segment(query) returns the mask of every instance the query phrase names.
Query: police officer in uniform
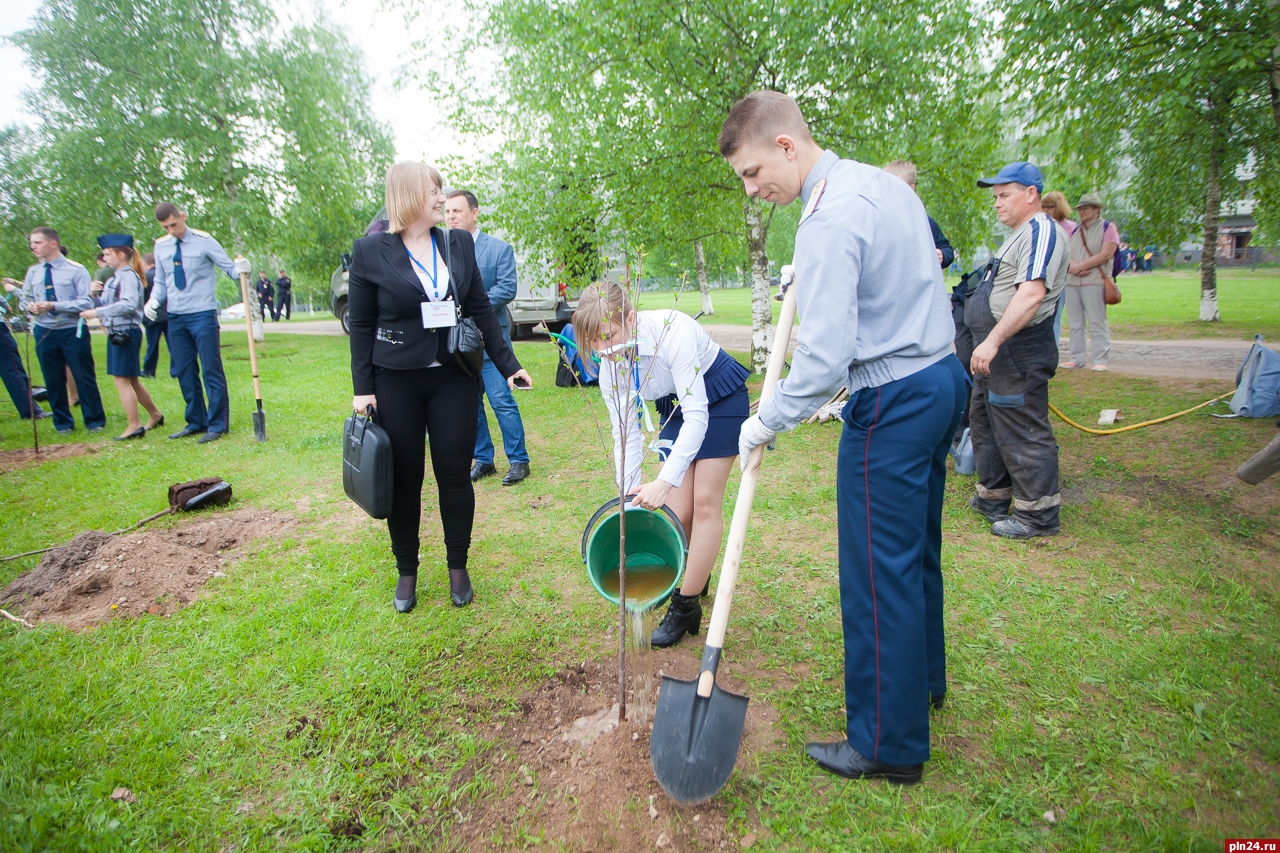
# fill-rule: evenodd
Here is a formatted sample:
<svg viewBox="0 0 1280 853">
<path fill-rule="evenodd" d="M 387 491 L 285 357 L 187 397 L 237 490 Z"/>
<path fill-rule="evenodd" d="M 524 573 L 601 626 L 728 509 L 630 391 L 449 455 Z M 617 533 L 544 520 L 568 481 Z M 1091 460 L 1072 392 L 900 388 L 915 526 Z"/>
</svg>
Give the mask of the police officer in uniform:
<svg viewBox="0 0 1280 853">
<path fill-rule="evenodd" d="M 275 289 L 265 270 L 260 270 L 256 288 L 256 292 L 260 305 L 260 310 L 264 321 L 269 318 L 277 320 L 273 305 L 275 293 Z"/>
<path fill-rule="evenodd" d="M 291 279 L 286 275 L 284 270 L 278 270 L 279 276 L 275 283 L 277 292 L 275 310 L 272 321 L 279 321 L 282 314 L 287 319 L 291 319 L 292 299 L 291 293 L 292 283 Z"/>
<path fill-rule="evenodd" d="M 80 317 L 80 312 L 93 308 L 90 275 L 84 266 L 63 256 L 59 233 L 51 228 L 42 227 L 32 230 L 29 246 L 39 261 L 26 272 L 19 307 L 34 316 L 36 349 L 58 433 L 68 435 L 74 430 L 74 422 L 67 396 L 67 371 L 70 370 L 79 393 L 82 418 L 89 432 L 100 432 L 105 426 L 106 418 L 97 384 L 89 331 Z"/>
<path fill-rule="evenodd" d="M 748 195 L 784 206 L 799 197 L 805 202 L 795 246 L 795 285 L 802 324 L 789 375 L 777 384 L 774 395 L 742 427 L 739 444 L 743 467 L 751 450 L 807 418 L 842 385 L 850 389 L 837 461 L 839 574 L 845 650 L 846 738 L 832 743 L 809 743 L 805 752 L 825 770 L 852 779 L 879 777 L 898 783 L 918 783 L 929 755 L 929 709 L 942 706 L 946 690 L 942 608 L 941 519 L 948 447 L 966 400 L 966 377 L 953 349 L 954 327 L 925 207 L 906 183 L 876 167 L 840 158 L 815 144 L 795 102 L 778 92 L 755 92 L 733 107 L 719 136 L 719 148 L 743 182 Z"/>
<path fill-rule="evenodd" d="M 229 429 L 229 406 L 226 380 L 221 359 L 216 292 L 216 270 L 221 269 L 238 284 L 239 280 L 234 263 L 211 234 L 187 227 L 187 214 L 166 201 L 155 206 L 155 217 L 168 234 L 155 242 L 156 275 L 154 288 L 144 311 L 145 316 L 154 320 L 160 307 L 167 305 L 169 348 L 173 372 L 177 375 L 186 405 L 186 425 L 168 438 L 178 439 L 203 433 L 198 443 L 204 444 L 218 439 Z M 201 368 L 208 397 L 207 407 L 201 387 Z"/>
<path fill-rule="evenodd" d="M 974 382 L 970 407 L 970 427 L 978 479 L 970 506 L 990 521 L 992 534 L 1017 539 L 1058 534 L 1060 499 L 1057 446 L 1048 415 L 1048 382 L 1058 367 L 1058 343 L 1053 321 L 1068 273 L 1068 242 L 1065 230 L 1042 210 L 1043 178 L 1039 168 L 1027 162 L 1013 162 L 995 176 L 978 180 L 979 187 L 991 187 L 1000 222 L 1014 230 L 989 262 L 975 291 L 967 297 L 964 317 L 974 343 L 971 365 Z"/>
</svg>

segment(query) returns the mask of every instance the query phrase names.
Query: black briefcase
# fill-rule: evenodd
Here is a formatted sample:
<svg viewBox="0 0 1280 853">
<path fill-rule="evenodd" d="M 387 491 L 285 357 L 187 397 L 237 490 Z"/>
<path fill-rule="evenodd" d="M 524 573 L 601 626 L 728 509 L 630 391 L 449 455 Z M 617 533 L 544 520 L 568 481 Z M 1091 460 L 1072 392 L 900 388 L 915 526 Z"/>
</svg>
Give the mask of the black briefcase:
<svg viewBox="0 0 1280 853">
<path fill-rule="evenodd" d="M 367 414 L 355 414 L 346 418 L 344 426 L 343 455 L 343 486 L 348 497 L 376 520 L 389 517 L 392 502 L 393 468 L 392 452 L 389 435 L 374 422 L 372 410 Z"/>
</svg>

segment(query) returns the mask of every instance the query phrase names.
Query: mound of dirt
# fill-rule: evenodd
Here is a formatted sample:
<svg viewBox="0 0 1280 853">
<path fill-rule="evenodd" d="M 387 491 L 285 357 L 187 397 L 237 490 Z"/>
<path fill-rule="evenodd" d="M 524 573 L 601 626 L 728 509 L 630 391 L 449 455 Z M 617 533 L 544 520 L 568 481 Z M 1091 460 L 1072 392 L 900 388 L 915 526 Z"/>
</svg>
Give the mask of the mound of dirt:
<svg viewBox="0 0 1280 853">
<path fill-rule="evenodd" d="M 258 538 L 277 535 L 296 526 L 292 515 L 247 509 L 228 514 L 214 515 L 171 528 L 117 536 L 101 531 L 88 531 L 46 554 L 38 566 L 20 576 L 0 594 L 0 603 L 22 607 L 23 617 L 32 622 L 51 622 L 80 630 L 114 618 L 151 614 L 170 615 L 193 601 L 209 578 L 222 576 L 230 561 L 228 555 Z"/>
<path fill-rule="evenodd" d="M 38 454 L 33 449 L 20 449 L 0 452 L 0 474 L 30 465 L 39 464 L 49 461 L 97 452 L 101 449 L 95 445 L 81 443 L 50 444 L 43 446 Z"/>
<path fill-rule="evenodd" d="M 497 783 L 496 797 L 487 797 L 468 815 L 459 814 L 448 835 L 471 851 L 514 849 L 528 836 L 541 837 L 560 848 L 579 852 L 736 849 L 763 833 L 757 829 L 748 840 L 727 829 L 727 811 L 719 800 L 683 807 L 666 796 L 654 776 L 649 757 L 650 727 L 617 720 L 616 677 L 612 664 L 587 663 L 565 669 L 520 701 L 522 715 L 496 732 L 503 743 L 496 752 L 477 759 L 489 767 Z M 754 772 L 758 756 L 783 745 L 775 711 L 763 701 L 751 700 L 735 774 Z M 654 667 L 678 678 L 691 679 L 697 675 L 699 658 L 678 649 L 654 651 Z M 723 666 L 717 681 L 731 690 L 741 689 Z"/>
</svg>

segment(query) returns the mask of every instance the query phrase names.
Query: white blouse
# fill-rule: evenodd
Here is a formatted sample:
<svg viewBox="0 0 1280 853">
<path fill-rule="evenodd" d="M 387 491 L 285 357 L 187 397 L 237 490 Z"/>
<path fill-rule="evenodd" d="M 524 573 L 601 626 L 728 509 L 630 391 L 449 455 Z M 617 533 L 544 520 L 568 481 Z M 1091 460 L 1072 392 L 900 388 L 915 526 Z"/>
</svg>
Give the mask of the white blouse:
<svg viewBox="0 0 1280 853">
<path fill-rule="evenodd" d="M 720 348 L 693 318 L 674 309 L 637 312 L 637 344 L 632 353 L 615 361 L 604 359 L 600 366 L 600 389 L 609 411 L 612 427 L 616 476 L 621 480 L 623 441 L 626 449 L 625 485 L 628 491 L 640 485 L 643 439 L 636 400 L 637 384 L 640 398 L 652 401 L 675 393 L 684 423 L 659 474 L 659 478 L 677 488 L 701 446 L 709 423 L 708 400 L 704 377 L 720 353 Z M 619 413 L 619 403 L 629 418 L 624 429 Z"/>
</svg>

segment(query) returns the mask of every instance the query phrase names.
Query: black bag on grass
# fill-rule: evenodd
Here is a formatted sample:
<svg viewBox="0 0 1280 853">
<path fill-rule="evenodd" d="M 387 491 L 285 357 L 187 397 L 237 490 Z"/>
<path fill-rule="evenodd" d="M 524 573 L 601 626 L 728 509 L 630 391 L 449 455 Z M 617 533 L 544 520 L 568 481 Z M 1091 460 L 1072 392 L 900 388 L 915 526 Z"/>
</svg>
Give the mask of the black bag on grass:
<svg viewBox="0 0 1280 853">
<path fill-rule="evenodd" d="M 384 519 L 389 516 L 392 502 L 392 451 L 389 437 L 383 429 L 374 422 L 372 406 L 366 414 L 354 414 L 345 419 L 343 447 L 343 487 L 348 497 L 375 519 Z"/>
</svg>

